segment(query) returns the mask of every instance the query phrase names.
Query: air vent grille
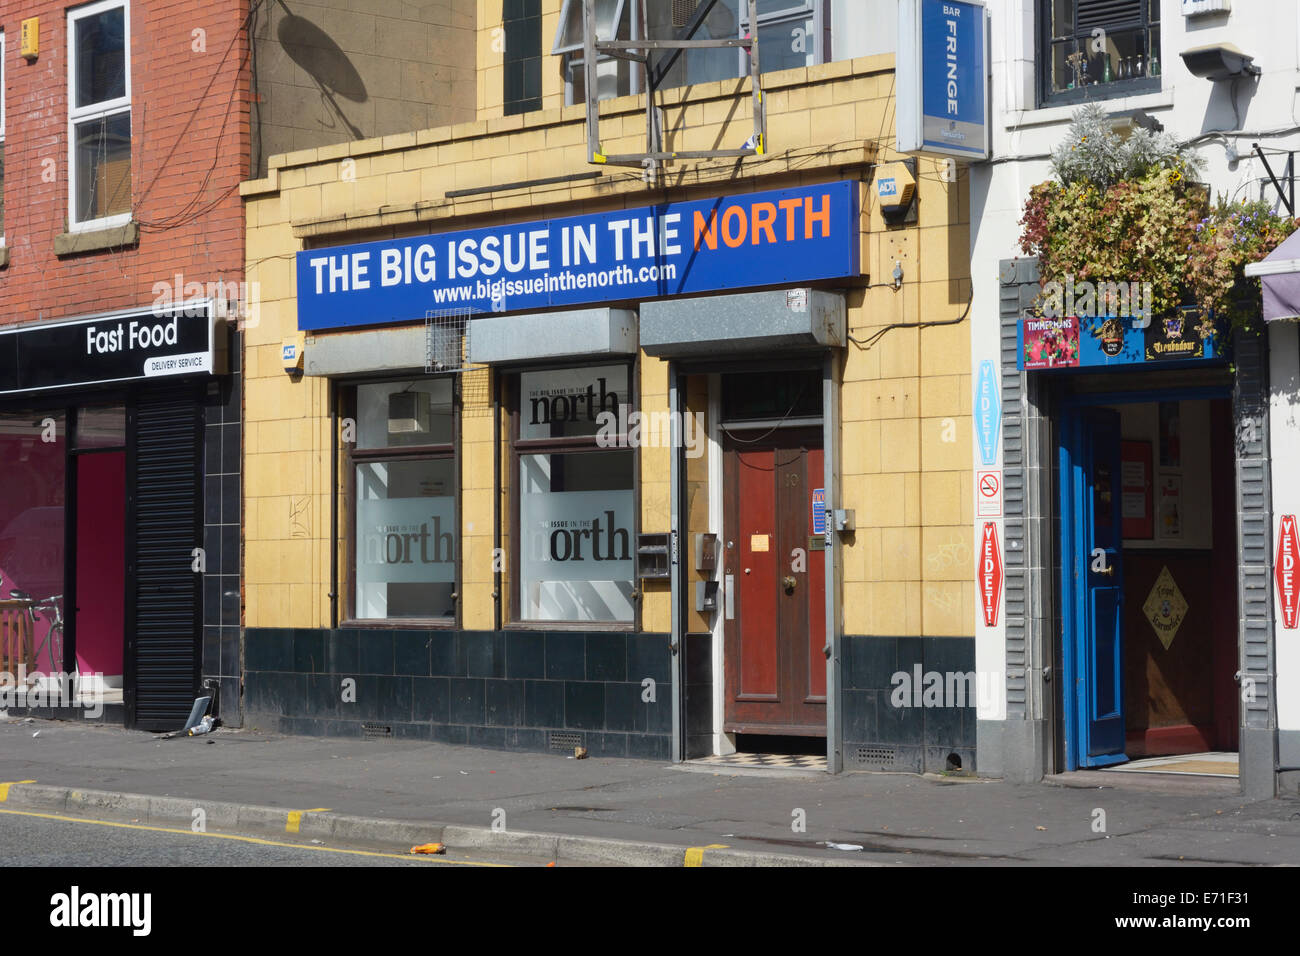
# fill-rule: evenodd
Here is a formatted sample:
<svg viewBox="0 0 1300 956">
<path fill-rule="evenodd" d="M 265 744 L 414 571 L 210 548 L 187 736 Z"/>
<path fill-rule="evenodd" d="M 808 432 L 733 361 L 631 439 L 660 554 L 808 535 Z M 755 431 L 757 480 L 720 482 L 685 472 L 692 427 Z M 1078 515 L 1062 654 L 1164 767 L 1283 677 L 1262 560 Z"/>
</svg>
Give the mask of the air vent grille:
<svg viewBox="0 0 1300 956">
<path fill-rule="evenodd" d="M 879 746 L 864 746 L 856 748 L 855 760 L 858 765 L 882 768 L 892 767 L 894 765 L 896 753 L 894 748 Z"/>
<path fill-rule="evenodd" d="M 672 0 L 672 15 L 674 28 L 679 30 L 685 28 L 699 5 L 699 0 Z"/>
</svg>

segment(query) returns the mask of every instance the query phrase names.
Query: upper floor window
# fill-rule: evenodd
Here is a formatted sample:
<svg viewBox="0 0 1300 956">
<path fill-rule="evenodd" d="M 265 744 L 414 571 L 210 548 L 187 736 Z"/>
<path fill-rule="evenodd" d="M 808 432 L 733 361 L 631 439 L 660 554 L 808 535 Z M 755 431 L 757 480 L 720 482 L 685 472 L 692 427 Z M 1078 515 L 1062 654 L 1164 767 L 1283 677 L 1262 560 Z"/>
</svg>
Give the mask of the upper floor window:
<svg viewBox="0 0 1300 956">
<path fill-rule="evenodd" d="M 74 229 L 97 228 L 125 224 L 131 216 L 131 105 L 128 7 L 122 0 L 105 0 L 68 11 L 69 227 Z"/>
<path fill-rule="evenodd" d="M 502 17 L 504 36 L 503 103 L 505 116 L 538 110 L 542 108 L 541 69 L 542 45 L 540 0 L 503 0 Z"/>
<path fill-rule="evenodd" d="M 1127 95 L 1160 89 L 1160 0 L 1039 0 L 1038 9 L 1040 32 L 1040 53 L 1038 60 L 1040 103 L 1065 103 Z"/>
<path fill-rule="evenodd" d="M 583 56 L 583 3 L 579 0 L 565 0 L 552 53 L 563 56 L 562 67 L 565 85 L 565 105 L 585 102 L 585 62 Z M 631 61 L 601 54 L 597 59 L 597 99 L 605 99 L 629 94 L 640 88 L 641 84 Z M 639 4 L 626 0 L 595 0 L 596 36 L 601 39 L 629 40 L 631 19 Z"/>
<path fill-rule="evenodd" d="M 757 0 L 756 9 L 761 71 L 767 72 L 817 64 L 830 60 L 829 12 L 826 0 Z M 685 0 L 643 5 L 627 0 L 595 0 L 596 32 L 599 39 L 627 39 L 632 36 L 660 40 L 673 39 L 692 21 L 704 0 Z M 669 88 L 735 78 L 749 74 L 748 53 L 741 48 L 696 48 L 681 53 L 658 87 Z M 584 103 L 582 0 L 565 0 L 552 53 L 564 56 L 566 104 Z M 747 0 L 716 0 L 693 36 L 694 40 L 739 38 L 750 34 Z M 640 66 L 618 58 L 601 56 L 597 62 L 598 100 L 640 92 L 645 88 Z M 651 65 L 672 51 L 652 51 Z"/>
<path fill-rule="evenodd" d="M 4 223 L 4 158 L 5 136 L 5 99 L 4 95 L 6 75 L 5 64 L 5 34 L 0 30 L 0 247 L 4 246 L 5 242 Z"/>
</svg>

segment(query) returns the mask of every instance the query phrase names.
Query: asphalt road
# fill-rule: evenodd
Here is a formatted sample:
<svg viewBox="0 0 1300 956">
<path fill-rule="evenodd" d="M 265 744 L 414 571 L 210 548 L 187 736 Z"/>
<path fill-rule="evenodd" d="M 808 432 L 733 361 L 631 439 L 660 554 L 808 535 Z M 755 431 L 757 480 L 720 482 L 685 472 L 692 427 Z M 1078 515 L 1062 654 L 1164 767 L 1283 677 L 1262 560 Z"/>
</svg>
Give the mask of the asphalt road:
<svg viewBox="0 0 1300 956">
<path fill-rule="evenodd" d="M 452 850 L 441 856 L 413 856 L 394 851 L 393 847 L 337 846 L 294 841 L 293 836 L 271 837 L 226 833 L 195 833 L 185 829 L 145 826 L 117 820 L 0 810 L 0 867 L 80 867 L 89 866 L 170 867 L 233 866 L 244 867 L 382 867 L 543 866 L 549 861 L 503 856 L 488 859 Z"/>
</svg>

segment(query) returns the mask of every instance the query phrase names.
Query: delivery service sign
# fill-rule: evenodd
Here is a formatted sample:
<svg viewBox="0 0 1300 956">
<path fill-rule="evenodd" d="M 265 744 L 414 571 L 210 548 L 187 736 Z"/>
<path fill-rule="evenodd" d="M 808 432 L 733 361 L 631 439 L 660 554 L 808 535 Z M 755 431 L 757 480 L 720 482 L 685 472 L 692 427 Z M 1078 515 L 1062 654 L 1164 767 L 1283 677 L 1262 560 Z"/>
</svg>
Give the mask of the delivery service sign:
<svg viewBox="0 0 1300 956">
<path fill-rule="evenodd" d="M 298 328 L 309 330 L 411 321 L 444 311 L 502 312 L 570 306 L 806 282 L 859 275 L 859 212 L 857 183 L 837 182 L 816 186 L 657 205 L 598 214 L 303 251 L 297 254 Z"/>
</svg>

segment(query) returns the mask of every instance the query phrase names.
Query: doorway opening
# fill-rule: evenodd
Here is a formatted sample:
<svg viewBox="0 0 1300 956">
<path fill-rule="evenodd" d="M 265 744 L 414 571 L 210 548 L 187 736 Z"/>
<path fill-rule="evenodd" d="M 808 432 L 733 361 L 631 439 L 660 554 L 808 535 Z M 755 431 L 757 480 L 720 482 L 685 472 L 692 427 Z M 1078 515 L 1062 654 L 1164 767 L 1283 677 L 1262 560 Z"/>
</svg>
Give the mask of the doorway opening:
<svg viewBox="0 0 1300 956">
<path fill-rule="evenodd" d="M 1238 669 L 1238 540 L 1231 402 L 1224 387 L 1175 392 L 1067 397 L 1058 420 L 1058 497 L 1062 675 L 1059 704 L 1066 769 L 1128 765 L 1133 769 L 1157 772 L 1235 773 L 1240 715 L 1235 675 Z"/>
<path fill-rule="evenodd" d="M 96 698 L 106 704 L 123 703 L 124 645 L 126 452 L 108 451 L 76 455 L 76 510 L 77 522 L 75 556 L 75 666 L 77 703 Z"/>
<path fill-rule="evenodd" d="M 825 498 L 821 371 L 812 369 L 729 373 L 721 376 L 720 448 L 722 459 L 722 511 L 721 560 L 723 580 L 722 730 L 739 752 L 787 757 L 826 755 L 825 560 L 817 507 Z"/>
</svg>

